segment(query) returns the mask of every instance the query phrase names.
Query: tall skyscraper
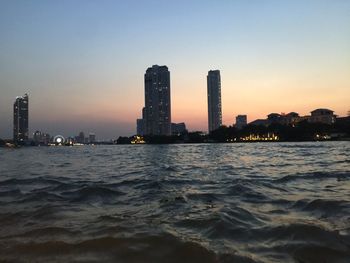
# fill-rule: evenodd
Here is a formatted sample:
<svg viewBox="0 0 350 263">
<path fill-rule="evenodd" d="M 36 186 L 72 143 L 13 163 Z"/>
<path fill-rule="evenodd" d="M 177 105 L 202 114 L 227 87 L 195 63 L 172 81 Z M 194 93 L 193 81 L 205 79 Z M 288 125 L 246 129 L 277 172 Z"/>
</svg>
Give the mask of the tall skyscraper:
<svg viewBox="0 0 350 263">
<path fill-rule="evenodd" d="M 208 128 L 209 132 L 219 128 L 222 124 L 222 120 L 221 99 L 221 84 L 220 71 L 218 70 L 210 70 L 208 73 L 207 79 L 207 83 L 208 105 Z"/>
<path fill-rule="evenodd" d="M 22 97 L 23 96 L 16 97 L 16 99 L 14 103 L 14 118 L 13 135 L 13 139 L 15 143 L 19 143 L 24 142 L 28 140 L 28 133 L 29 135 L 28 126 L 29 122 L 28 117 L 28 113 L 29 99 L 27 94 L 26 94 Z"/>
<path fill-rule="evenodd" d="M 143 112 L 144 124 L 144 135 L 171 135 L 171 113 L 170 90 L 170 73 L 167 66 L 162 66 L 154 65 L 148 68 L 144 76 L 145 86 L 145 107 Z"/>
</svg>

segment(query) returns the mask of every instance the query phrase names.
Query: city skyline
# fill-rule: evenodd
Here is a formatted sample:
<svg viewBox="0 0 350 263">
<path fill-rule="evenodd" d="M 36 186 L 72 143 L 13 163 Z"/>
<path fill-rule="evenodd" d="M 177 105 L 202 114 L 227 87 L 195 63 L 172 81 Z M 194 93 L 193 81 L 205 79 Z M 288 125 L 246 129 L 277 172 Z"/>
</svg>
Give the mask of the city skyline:
<svg viewBox="0 0 350 263">
<path fill-rule="evenodd" d="M 141 140 L 143 136 L 168 136 L 173 135 L 177 136 L 188 132 L 185 122 L 177 123 L 171 122 L 171 110 L 170 103 L 171 99 L 170 88 L 170 73 L 166 65 L 162 66 L 154 65 L 147 69 L 144 76 L 145 82 L 145 107 L 142 108 L 142 119 L 136 119 L 136 133 L 129 137 L 137 137 Z M 208 135 L 219 128 L 228 129 L 234 128 L 240 130 L 248 125 L 267 127 L 272 124 L 278 124 L 285 126 L 295 127 L 300 122 L 333 125 L 337 122 L 345 124 L 350 117 L 350 111 L 347 112 L 347 117 L 336 115 L 332 110 L 324 108 L 320 108 L 312 110 L 309 115 L 301 116 L 297 112 L 281 113 L 269 113 L 265 118 L 247 122 L 247 115 L 238 115 L 235 119 L 235 123 L 227 126 L 221 123 L 221 91 L 220 70 L 210 70 L 207 77 L 208 105 Z M 59 134 L 51 137 L 48 133 L 38 130 L 36 130 L 31 137 L 29 131 L 29 97 L 27 93 L 22 96 L 17 96 L 13 105 L 13 141 L 18 144 L 33 142 L 45 144 L 57 137 L 64 139 L 64 136 Z M 97 142 L 95 133 L 90 132 L 87 138 L 82 130 L 79 135 L 75 136 L 69 135 L 66 141 L 70 143 L 89 144 Z M 113 138 L 98 140 L 101 142 L 113 141 Z M 204 131 L 191 131 L 196 133 Z"/>
<path fill-rule="evenodd" d="M 206 71 L 217 67 L 221 71 L 223 124 L 232 125 L 236 115 L 244 114 L 248 116 L 248 122 L 261 118 L 272 112 L 297 112 L 303 116 L 318 108 L 330 108 L 338 115 L 345 116 L 350 107 L 350 81 L 348 77 L 350 70 L 350 35 L 348 10 L 350 3 L 345 1 L 289 1 L 282 3 L 271 1 L 248 3 L 243 1 L 223 2 L 219 5 L 203 1 L 187 1 L 185 9 L 181 3 L 163 3 L 155 1 L 148 3 L 128 3 L 107 1 L 100 3 L 77 1 L 73 3 L 63 1 L 59 3 L 39 1 L 3 1 L 0 10 L 0 26 L 2 38 L 2 47 L 0 51 L 0 138 L 12 138 L 12 103 L 16 96 L 26 93 L 31 95 L 30 124 L 30 135 L 37 129 L 53 134 L 73 135 L 82 130 L 95 132 L 101 138 L 111 138 L 135 133 L 135 119 L 140 118 L 140 107 L 143 103 L 143 70 L 153 64 L 166 65 L 171 69 L 172 103 L 172 119 L 173 123 L 185 122 L 189 130 L 207 130 Z M 150 19 L 146 11 L 154 9 L 158 16 Z M 204 18 L 212 15 L 213 20 L 206 22 Z"/>
</svg>

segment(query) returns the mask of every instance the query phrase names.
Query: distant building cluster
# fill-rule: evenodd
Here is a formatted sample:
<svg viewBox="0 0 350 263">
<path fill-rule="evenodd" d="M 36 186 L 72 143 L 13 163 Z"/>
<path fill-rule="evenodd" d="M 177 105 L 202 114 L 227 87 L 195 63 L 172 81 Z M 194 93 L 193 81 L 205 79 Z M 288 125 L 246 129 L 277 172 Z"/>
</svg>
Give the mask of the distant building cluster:
<svg viewBox="0 0 350 263">
<path fill-rule="evenodd" d="M 66 140 L 62 135 L 51 136 L 47 133 L 38 130 L 33 133 L 33 139 L 29 138 L 29 97 L 27 93 L 23 96 L 17 96 L 14 103 L 13 112 L 13 142 L 18 145 L 38 145 L 63 144 L 71 144 L 69 145 L 78 144 L 94 144 L 96 141 L 96 135 L 93 133 L 89 133 L 89 135 L 85 136 L 84 132 L 80 132 L 79 135 L 72 137 L 68 137 Z"/>
<path fill-rule="evenodd" d="M 260 125 L 267 126 L 276 123 L 284 125 L 289 125 L 293 126 L 298 123 L 302 121 L 306 121 L 310 123 L 321 123 L 331 125 L 337 121 L 337 117 L 332 110 L 320 108 L 315 110 L 311 111 L 311 115 L 301 116 L 295 112 L 291 112 L 287 114 L 283 114 L 273 113 L 268 114 L 266 119 L 258 119 L 253 121 L 248 124 L 252 125 Z M 242 128 L 242 124 L 240 120 L 239 116 L 236 117 L 236 125 L 235 123 L 236 128 L 240 129 Z"/>
<path fill-rule="evenodd" d="M 52 144 L 69 145 L 75 145 L 92 144 L 96 143 L 96 135 L 93 133 L 89 133 L 89 135 L 85 136 L 84 132 L 80 132 L 77 136 L 72 136 L 65 138 L 61 135 L 57 135 L 52 137 L 48 134 L 40 131 L 36 131 L 33 135 L 33 139 L 32 143 L 36 145 L 48 145 Z"/>
<path fill-rule="evenodd" d="M 47 145 L 52 141 L 52 137 L 51 139 L 50 134 L 39 131 L 35 131 L 33 135 L 33 141 L 34 141 L 36 145 Z"/>
<path fill-rule="evenodd" d="M 85 134 L 82 130 L 77 136 L 73 137 L 69 137 L 68 139 L 74 143 L 87 144 L 95 143 L 96 141 L 96 137 L 94 133 L 89 133 L 88 137 L 87 135 L 86 137 Z"/>
</svg>

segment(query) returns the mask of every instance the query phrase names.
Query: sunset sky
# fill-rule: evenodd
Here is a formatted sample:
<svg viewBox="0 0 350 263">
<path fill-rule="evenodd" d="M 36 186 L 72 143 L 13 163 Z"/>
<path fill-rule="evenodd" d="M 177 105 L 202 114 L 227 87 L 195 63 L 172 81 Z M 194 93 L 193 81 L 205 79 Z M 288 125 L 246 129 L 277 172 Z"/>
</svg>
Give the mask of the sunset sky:
<svg viewBox="0 0 350 263">
<path fill-rule="evenodd" d="M 333 109 L 337 115 L 345 116 L 350 107 L 350 0 L 296 0 L 290 1 L 268 0 L 232 0 L 210 1 L 199 0 L 155 1 L 129 0 L 125 1 L 89 0 L 76 1 L 0 0 L 0 138 L 12 138 L 13 103 L 16 96 L 28 93 L 30 102 L 30 131 L 41 130 L 51 134 L 76 135 L 80 131 L 95 132 L 98 139 L 115 138 L 120 135 L 131 135 L 135 133 L 136 119 L 141 117 L 141 111 L 144 104 L 144 72 L 152 64 L 167 65 L 171 73 L 171 88 L 172 122 L 185 122 L 189 130 L 207 130 L 206 76 L 209 69 L 221 70 L 223 124 L 232 125 L 237 114 L 248 114 L 248 122 L 258 118 L 265 118 L 268 113 L 297 111 L 302 116 L 319 107 Z"/>
</svg>

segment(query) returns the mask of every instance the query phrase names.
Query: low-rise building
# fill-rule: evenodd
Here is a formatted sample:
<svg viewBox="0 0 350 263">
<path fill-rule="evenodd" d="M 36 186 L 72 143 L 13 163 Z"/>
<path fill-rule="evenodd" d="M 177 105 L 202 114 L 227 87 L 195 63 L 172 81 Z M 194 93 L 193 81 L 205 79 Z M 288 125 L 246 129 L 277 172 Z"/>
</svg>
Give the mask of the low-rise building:
<svg viewBox="0 0 350 263">
<path fill-rule="evenodd" d="M 79 143 L 84 144 L 85 142 L 85 136 L 84 132 L 81 131 L 77 137 L 76 135 L 76 142 Z"/>
<path fill-rule="evenodd" d="M 183 134 L 187 132 L 186 126 L 184 122 L 180 123 L 171 123 L 171 127 L 172 135 L 179 135 Z"/>
<path fill-rule="evenodd" d="M 322 123 L 330 125 L 334 123 L 335 123 L 336 117 L 336 115 L 334 115 L 334 111 L 327 109 L 319 108 L 321 109 L 318 109 L 311 111 L 311 115 L 309 119 L 307 120 L 311 123 Z"/>
<path fill-rule="evenodd" d="M 34 132 L 33 136 L 33 140 L 36 144 L 41 145 L 48 145 L 50 142 L 50 135 L 46 133 L 39 131 L 35 131 L 37 132 Z"/>
<path fill-rule="evenodd" d="M 236 116 L 236 121 L 235 126 L 237 129 L 241 129 L 247 125 L 247 115 L 240 115 Z"/>
<path fill-rule="evenodd" d="M 273 123 L 280 123 L 282 116 L 281 114 L 275 113 L 271 113 L 266 117 L 268 117 L 267 119 L 270 124 Z"/>
<path fill-rule="evenodd" d="M 294 112 L 291 112 L 285 115 L 282 115 L 280 119 L 280 123 L 284 125 L 294 125 L 300 121 L 301 121 L 301 119 L 298 113 Z"/>
<path fill-rule="evenodd" d="M 96 135 L 94 133 L 90 133 L 89 136 L 89 143 L 95 143 L 96 141 Z"/>
<path fill-rule="evenodd" d="M 258 119 L 256 120 L 255 120 L 249 123 L 249 125 L 262 126 L 267 126 L 269 125 L 269 121 L 266 119 Z"/>
</svg>

